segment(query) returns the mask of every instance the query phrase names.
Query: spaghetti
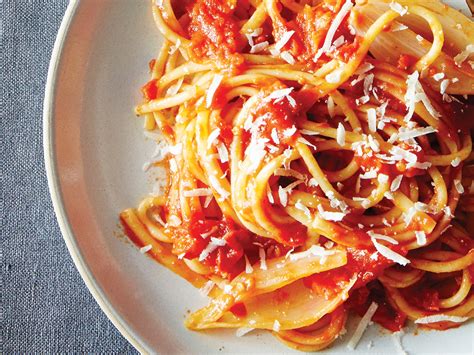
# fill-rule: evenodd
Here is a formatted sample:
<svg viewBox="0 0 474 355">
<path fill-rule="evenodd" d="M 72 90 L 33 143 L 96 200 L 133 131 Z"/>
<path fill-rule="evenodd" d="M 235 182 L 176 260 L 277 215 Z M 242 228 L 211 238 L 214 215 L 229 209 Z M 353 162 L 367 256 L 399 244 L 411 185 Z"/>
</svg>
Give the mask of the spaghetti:
<svg viewBox="0 0 474 355">
<path fill-rule="evenodd" d="M 474 24 L 463 15 L 437 1 L 335 0 L 200 0 L 183 2 L 153 1 L 153 17 L 165 40 L 157 58 L 150 62 L 151 79 L 143 88 L 144 102 L 136 107 L 136 114 L 142 116 L 148 136 L 158 137 L 160 158 L 150 164 L 168 168 L 168 183 L 163 194 L 147 196 L 136 209 L 127 209 L 119 215 L 128 235 L 147 253 L 211 297 L 209 305 L 189 315 L 184 324 L 190 329 L 237 328 L 239 335 L 250 329 L 266 329 L 288 346 L 309 352 L 327 348 L 343 331 L 348 310 L 365 315 L 356 335 L 359 339 L 370 318 L 393 331 L 400 331 L 408 318 L 429 328 L 444 329 L 457 326 L 474 315 L 474 237 L 474 159 L 470 129 L 474 122 L 470 95 L 474 95 Z"/>
</svg>

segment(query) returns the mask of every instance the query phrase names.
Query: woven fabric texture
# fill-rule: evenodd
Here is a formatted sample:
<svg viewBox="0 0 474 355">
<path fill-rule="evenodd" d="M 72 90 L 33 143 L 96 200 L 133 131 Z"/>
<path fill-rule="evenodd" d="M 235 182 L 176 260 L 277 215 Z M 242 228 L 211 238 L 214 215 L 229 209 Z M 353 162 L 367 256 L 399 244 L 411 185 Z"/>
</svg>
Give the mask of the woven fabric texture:
<svg viewBox="0 0 474 355">
<path fill-rule="evenodd" d="M 124 339 L 102 312 L 84 284 L 69 255 L 57 224 L 48 191 L 43 159 L 42 136 L 42 109 L 48 66 L 54 41 L 62 18 L 68 4 L 68 0 L 0 0 L 0 44 L 1 126 L 0 130 L 1 168 L 0 180 L 1 246 L 1 328 L 2 336 L 0 353 L 136 353 L 132 346 Z"/>
</svg>

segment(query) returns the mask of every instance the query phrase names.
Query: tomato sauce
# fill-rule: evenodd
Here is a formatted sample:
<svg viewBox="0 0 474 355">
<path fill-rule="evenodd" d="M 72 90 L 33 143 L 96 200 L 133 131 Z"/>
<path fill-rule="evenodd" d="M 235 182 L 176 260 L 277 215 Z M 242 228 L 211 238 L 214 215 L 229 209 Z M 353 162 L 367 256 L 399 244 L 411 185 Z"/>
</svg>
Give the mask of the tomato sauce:
<svg viewBox="0 0 474 355">
<path fill-rule="evenodd" d="M 151 80 L 143 86 L 141 90 L 144 98 L 146 102 L 156 99 L 158 92 L 157 83 L 157 79 L 152 79 L 154 80 Z"/>
<path fill-rule="evenodd" d="M 372 302 L 376 302 L 378 306 L 376 311 L 372 318 L 372 320 L 389 330 L 393 332 L 399 331 L 404 327 L 407 317 L 406 315 L 395 308 L 388 302 L 387 296 L 385 290 L 379 281 L 372 281 L 366 285 L 353 291 L 345 305 L 348 309 L 353 310 L 360 316 L 364 315 Z"/>
<path fill-rule="evenodd" d="M 184 258 L 191 259 L 198 258 L 211 241 L 211 238 L 224 239 L 226 244 L 218 247 L 205 258 L 202 263 L 212 268 L 214 273 L 219 274 L 225 278 L 232 279 L 240 273 L 244 271 L 245 265 L 244 254 L 248 257 L 251 263 L 256 262 L 259 258 L 258 252 L 260 247 L 266 250 L 267 258 L 277 257 L 285 254 L 289 248 L 270 239 L 257 236 L 247 230 L 240 227 L 232 220 L 228 218 L 210 219 L 199 213 L 194 213 L 190 220 L 184 221 L 177 227 L 170 227 L 169 230 L 173 243 L 172 254 L 179 255 L 184 254 Z"/>
<path fill-rule="evenodd" d="M 209 59 L 215 60 L 220 67 L 225 68 L 229 68 L 234 71 L 242 67 L 244 60 L 242 56 L 238 52 L 246 45 L 239 32 L 240 28 L 238 23 L 238 19 L 233 14 L 235 9 L 230 7 L 228 2 L 217 0 L 199 0 L 195 2 L 193 7 L 188 10 L 190 21 L 188 28 L 188 32 L 191 38 L 192 44 L 192 60 L 199 62 Z"/>
<path fill-rule="evenodd" d="M 240 318 L 242 318 L 246 316 L 247 314 L 247 310 L 244 304 L 240 302 L 233 305 L 229 310 L 232 313 L 236 316 Z"/>
<path fill-rule="evenodd" d="M 294 98 L 292 93 L 288 94 L 291 98 L 284 97 L 280 99 L 267 99 L 273 90 L 279 90 L 283 88 L 277 85 L 273 85 L 267 90 L 259 94 L 259 100 L 256 106 L 250 111 L 255 127 L 251 129 L 252 133 L 256 135 L 255 139 L 268 139 L 269 142 L 278 146 L 289 146 L 294 144 L 299 136 L 296 129 L 297 120 L 300 114 L 300 107 Z M 275 130 L 278 137 L 278 144 L 273 140 L 272 133 Z"/>
</svg>

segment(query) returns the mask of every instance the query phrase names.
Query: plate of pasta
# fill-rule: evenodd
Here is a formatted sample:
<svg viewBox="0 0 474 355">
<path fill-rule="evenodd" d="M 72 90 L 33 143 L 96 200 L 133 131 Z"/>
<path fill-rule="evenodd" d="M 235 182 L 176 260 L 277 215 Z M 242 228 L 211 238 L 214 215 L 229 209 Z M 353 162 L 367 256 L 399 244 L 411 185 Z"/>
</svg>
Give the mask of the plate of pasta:
<svg viewBox="0 0 474 355">
<path fill-rule="evenodd" d="M 87 286 L 111 321 L 138 350 L 145 353 L 279 353 L 324 351 L 330 353 L 411 353 L 473 353 L 474 281 L 474 156 L 472 146 L 474 127 L 474 24 L 469 1 L 367 0 L 172 0 L 137 1 L 117 0 L 72 0 L 62 23 L 51 61 L 44 108 L 44 146 L 49 185 L 57 217 L 69 251 Z"/>
</svg>

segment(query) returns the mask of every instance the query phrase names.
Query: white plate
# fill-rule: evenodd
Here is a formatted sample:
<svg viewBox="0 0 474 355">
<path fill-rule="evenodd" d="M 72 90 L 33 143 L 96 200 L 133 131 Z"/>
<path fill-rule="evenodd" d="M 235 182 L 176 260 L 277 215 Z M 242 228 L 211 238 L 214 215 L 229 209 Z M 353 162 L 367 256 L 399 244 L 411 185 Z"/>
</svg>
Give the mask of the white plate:
<svg viewBox="0 0 474 355">
<path fill-rule="evenodd" d="M 147 62 L 155 56 L 161 40 L 152 20 L 148 1 L 124 0 L 72 0 L 62 23 L 51 60 L 44 108 L 44 146 L 49 185 L 57 217 L 65 240 L 76 265 L 91 292 L 106 314 L 125 337 L 141 352 L 180 353 L 264 353 L 293 352 L 268 334 L 254 332 L 240 338 L 235 337 L 233 331 L 191 332 L 184 328 L 183 321 L 187 310 L 194 310 L 206 303 L 193 287 L 157 263 L 139 253 L 137 248 L 118 236 L 118 214 L 123 208 L 134 206 L 151 188 L 153 178 L 142 173 L 142 166 L 151 153 L 153 144 L 144 140 L 142 133 L 142 120 L 135 119 L 131 108 L 140 101 L 139 87 L 148 80 Z M 473 353 L 473 326 L 472 322 L 460 328 L 442 332 L 421 332 L 419 336 L 406 335 L 403 339 L 405 349 L 411 354 L 446 353 Z M 356 353 L 393 354 L 396 349 L 390 336 L 382 335 L 378 328 L 371 327 L 359 345 Z M 348 334 L 327 351 L 334 354 L 347 352 L 345 344 L 351 332 L 350 325 Z M 369 340 L 373 342 L 373 348 L 368 348 Z"/>
</svg>

